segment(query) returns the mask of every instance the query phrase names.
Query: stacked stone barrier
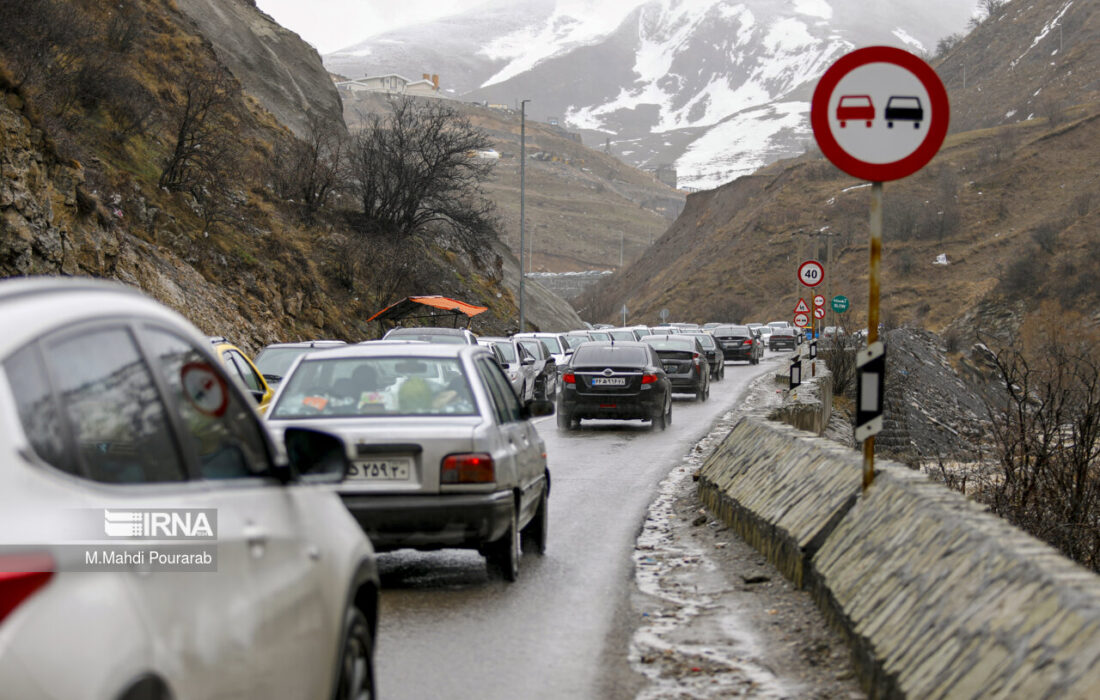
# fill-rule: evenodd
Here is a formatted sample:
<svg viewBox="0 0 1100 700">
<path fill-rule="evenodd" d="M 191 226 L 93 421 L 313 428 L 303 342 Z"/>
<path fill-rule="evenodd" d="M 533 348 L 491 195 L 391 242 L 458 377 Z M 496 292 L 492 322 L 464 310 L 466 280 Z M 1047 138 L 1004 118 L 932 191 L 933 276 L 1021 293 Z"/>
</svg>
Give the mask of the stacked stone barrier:
<svg viewBox="0 0 1100 700">
<path fill-rule="evenodd" d="M 865 690 L 873 698 L 1100 698 L 1100 578 L 962 496 L 901 465 L 876 459 L 876 479 L 865 495 L 861 493 L 862 454 L 759 415 L 743 417 L 700 469 L 700 500 L 796 584 L 809 590 L 828 619 L 848 640 Z"/>
</svg>

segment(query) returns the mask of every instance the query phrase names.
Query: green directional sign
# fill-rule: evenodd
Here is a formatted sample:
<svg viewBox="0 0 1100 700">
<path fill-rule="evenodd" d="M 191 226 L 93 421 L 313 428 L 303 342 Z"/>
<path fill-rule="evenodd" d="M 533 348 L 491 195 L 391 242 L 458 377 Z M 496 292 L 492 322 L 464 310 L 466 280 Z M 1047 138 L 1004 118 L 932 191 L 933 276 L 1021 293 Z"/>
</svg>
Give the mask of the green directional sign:
<svg viewBox="0 0 1100 700">
<path fill-rule="evenodd" d="M 834 312 L 843 313 L 847 311 L 850 305 L 849 299 L 845 296 L 841 295 L 837 295 L 831 299 L 831 306 Z"/>
</svg>

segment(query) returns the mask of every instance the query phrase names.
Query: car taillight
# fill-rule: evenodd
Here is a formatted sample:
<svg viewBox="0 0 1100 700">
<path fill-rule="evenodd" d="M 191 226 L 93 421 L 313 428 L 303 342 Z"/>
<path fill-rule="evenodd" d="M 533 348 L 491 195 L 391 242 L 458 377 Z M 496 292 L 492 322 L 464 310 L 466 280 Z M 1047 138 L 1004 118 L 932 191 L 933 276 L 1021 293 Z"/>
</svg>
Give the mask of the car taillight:
<svg viewBox="0 0 1100 700">
<path fill-rule="evenodd" d="M 698 361 L 700 357 L 700 355 L 698 352 L 694 352 L 693 355 L 693 360 Z"/>
<path fill-rule="evenodd" d="M 482 453 L 448 455 L 443 461 L 440 479 L 442 484 L 479 483 L 492 483 L 495 479 L 493 458 L 489 455 Z"/>
<path fill-rule="evenodd" d="M 745 345 L 752 345 L 752 341 L 753 342 L 751 339 L 747 339 L 742 343 Z"/>
<path fill-rule="evenodd" d="M 54 563 L 52 557 L 44 553 L 12 555 L 0 555 L 0 623 L 4 620 L 13 610 L 34 593 L 45 585 L 53 577 Z"/>
<path fill-rule="evenodd" d="M 654 373 L 647 373 L 643 374 L 641 382 L 643 385 L 656 383 L 658 379 L 657 375 Z"/>
<path fill-rule="evenodd" d="M 563 374 L 562 381 L 566 384 L 575 384 L 576 382 L 575 374 L 571 373 Z"/>
</svg>

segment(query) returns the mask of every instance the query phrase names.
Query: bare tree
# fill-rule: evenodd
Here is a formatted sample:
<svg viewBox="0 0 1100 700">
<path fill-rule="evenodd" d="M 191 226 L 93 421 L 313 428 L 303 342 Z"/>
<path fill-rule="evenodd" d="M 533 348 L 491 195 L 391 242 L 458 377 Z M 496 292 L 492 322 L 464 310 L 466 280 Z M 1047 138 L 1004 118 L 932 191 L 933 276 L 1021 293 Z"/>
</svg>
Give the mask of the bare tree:
<svg viewBox="0 0 1100 700">
<path fill-rule="evenodd" d="M 286 140 L 277 145 L 272 160 L 272 172 L 277 194 L 282 198 L 292 200 L 299 206 L 303 220 L 310 222 L 319 210 L 323 209 L 340 184 L 345 157 L 345 141 L 342 131 L 342 127 L 328 121 L 317 113 L 311 112 L 307 117 L 307 131 L 303 139 Z"/>
<path fill-rule="evenodd" d="M 485 133 L 474 127 L 451 106 L 440 100 L 418 101 L 407 97 L 390 101 L 390 113 L 368 115 L 366 126 L 355 135 L 349 154 L 351 188 L 361 204 L 363 217 L 368 229 L 389 235 L 408 236 L 423 231 L 431 224 L 444 224 L 461 237 L 477 238 L 495 227 L 494 206 L 482 193 L 481 185 L 490 174 L 494 162 L 476 157 L 477 152 L 488 148 L 492 144 Z"/>
<path fill-rule="evenodd" d="M 235 138 L 232 132 L 231 119 L 237 91 L 236 82 L 224 68 L 219 66 L 211 71 L 197 68 L 189 73 L 182 86 L 182 99 L 175 113 L 176 141 L 172 152 L 166 160 L 159 182 L 160 186 L 171 190 L 184 191 L 190 190 L 209 180 L 211 175 L 225 164 L 227 154 L 232 150 Z"/>
</svg>

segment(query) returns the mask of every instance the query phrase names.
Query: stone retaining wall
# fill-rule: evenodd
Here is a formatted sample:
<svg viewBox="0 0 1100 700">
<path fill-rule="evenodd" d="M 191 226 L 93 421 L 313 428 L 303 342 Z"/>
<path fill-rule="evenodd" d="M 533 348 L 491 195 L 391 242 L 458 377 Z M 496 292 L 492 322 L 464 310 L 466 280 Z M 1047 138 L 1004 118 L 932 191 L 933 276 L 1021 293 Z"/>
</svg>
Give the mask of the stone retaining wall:
<svg viewBox="0 0 1100 700">
<path fill-rule="evenodd" d="M 954 492 L 901 465 L 876 459 L 876 480 L 865 495 L 860 494 L 862 459 L 860 453 L 756 415 L 741 420 L 700 470 L 701 500 L 796 583 L 810 589 L 829 620 L 848 637 L 864 687 L 872 697 L 951 698 L 1095 698 L 1100 688 L 1100 577 L 1069 561 L 1047 546 Z"/>
<path fill-rule="evenodd" d="M 832 414 L 832 375 L 823 361 L 817 360 L 812 362 L 806 357 L 802 362 L 802 383 L 784 399 L 783 403 L 768 416 L 771 420 L 780 421 L 796 428 L 814 433 L 819 436 L 823 435 Z M 785 362 L 776 379 L 784 384 L 789 383 L 789 362 Z"/>
</svg>

